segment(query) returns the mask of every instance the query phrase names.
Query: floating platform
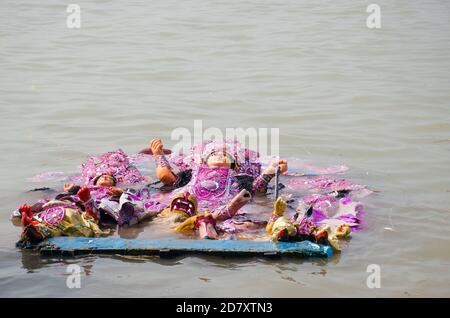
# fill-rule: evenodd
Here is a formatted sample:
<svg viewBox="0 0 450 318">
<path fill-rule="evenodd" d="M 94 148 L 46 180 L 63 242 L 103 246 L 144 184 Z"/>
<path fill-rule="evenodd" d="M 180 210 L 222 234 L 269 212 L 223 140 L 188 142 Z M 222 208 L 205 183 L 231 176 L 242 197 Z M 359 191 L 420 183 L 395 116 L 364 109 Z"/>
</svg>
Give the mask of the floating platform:
<svg viewBox="0 0 450 318">
<path fill-rule="evenodd" d="M 199 254 L 233 256 L 284 256 L 307 257 L 331 257 L 333 253 L 331 246 L 319 245 L 308 241 L 296 242 L 281 242 L 259 241 L 233 240 L 172 240 L 168 239 L 162 240 L 145 240 L 113 238 L 58 237 L 53 237 L 39 244 L 38 249 L 42 255 L 67 255 L 72 256 L 94 254 L 107 254 L 112 255 L 116 254 L 127 255 L 149 255 L 172 256 L 187 254 Z"/>
</svg>

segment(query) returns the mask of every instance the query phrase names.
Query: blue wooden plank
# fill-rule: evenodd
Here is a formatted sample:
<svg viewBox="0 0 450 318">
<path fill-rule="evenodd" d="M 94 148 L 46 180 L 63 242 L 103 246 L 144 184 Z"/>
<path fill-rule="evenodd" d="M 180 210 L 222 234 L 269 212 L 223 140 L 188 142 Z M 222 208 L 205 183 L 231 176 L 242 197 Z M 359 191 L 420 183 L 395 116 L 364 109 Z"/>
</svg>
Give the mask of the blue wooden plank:
<svg viewBox="0 0 450 318">
<path fill-rule="evenodd" d="M 312 243 L 308 241 L 296 242 L 283 242 L 231 240 L 147 240 L 112 238 L 92 238 L 70 237 L 57 237 L 49 239 L 40 245 L 40 249 L 43 254 L 56 253 L 93 253 L 97 252 L 106 253 L 122 253 L 145 254 L 150 252 L 157 253 L 166 253 L 170 252 L 177 253 L 205 253 L 213 254 L 222 253 L 235 255 L 252 254 L 271 255 L 271 254 L 303 256 L 326 257 L 332 256 L 332 251 L 331 247 Z"/>
</svg>

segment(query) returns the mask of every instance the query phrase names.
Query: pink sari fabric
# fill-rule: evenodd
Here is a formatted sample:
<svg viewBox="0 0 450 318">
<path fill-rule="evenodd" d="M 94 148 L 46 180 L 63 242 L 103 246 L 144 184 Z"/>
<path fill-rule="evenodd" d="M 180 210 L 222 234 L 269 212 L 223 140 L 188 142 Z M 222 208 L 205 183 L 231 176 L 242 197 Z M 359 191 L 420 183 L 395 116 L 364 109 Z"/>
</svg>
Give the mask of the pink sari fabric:
<svg viewBox="0 0 450 318">
<path fill-rule="evenodd" d="M 129 157 L 120 149 L 119 150 L 105 153 L 99 156 L 89 155 L 86 161 L 81 166 L 82 173 L 81 178 L 83 184 L 92 184 L 93 180 L 99 175 L 104 174 L 110 174 L 116 177 L 119 184 L 137 184 L 145 181 L 144 176 L 139 171 L 131 162 Z"/>
<path fill-rule="evenodd" d="M 219 207 L 229 202 L 239 191 L 237 179 L 234 176 L 234 171 L 230 169 L 221 167 L 209 167 L 205 165 L 201 165 L 198 170 L 196 170 L 190 182 L 186 186 L 174 191 L 173 196 L 181 193 L 188 192 L 194 195 L 198 201 L 199 211 L 214 211 Z"/>
<path fill-rule="evenodd" d="M 302 214 L 298 218 L 293 220 L 297 223 L 302 223 L 304 219 L 303 214 L 309 207 L 313 207 L 313 214 L 307 219 L 317 226 L 328 225 L 335 227 L 344 224 L 348 224 L 352 230 L 358 230 L 364 228 L 364 213 L 363 211 L 364 207 L 362 203 L 354 200 L 349 196 L 346 196 L 342 198 L 337 198 L 332 196 L 319 194 L 311 194 L 300 199 L 298 211 Z"/>
<path fill-rule="evenodd" d="M 336 179 L 329 176 L 315 176 L 311 177 L 302 177 L 294 178 L 288 181 L 287 188 L 295 192 L 302 191 L 313 191 L 319 193 L 329 193 L 335 191 L 340 191 L 347 190 L 352 192 L 353 196 L 362 197 L 369 195 L 373 192 L 364 185 L 355 184 L 348 179 Z"/>
</svg>

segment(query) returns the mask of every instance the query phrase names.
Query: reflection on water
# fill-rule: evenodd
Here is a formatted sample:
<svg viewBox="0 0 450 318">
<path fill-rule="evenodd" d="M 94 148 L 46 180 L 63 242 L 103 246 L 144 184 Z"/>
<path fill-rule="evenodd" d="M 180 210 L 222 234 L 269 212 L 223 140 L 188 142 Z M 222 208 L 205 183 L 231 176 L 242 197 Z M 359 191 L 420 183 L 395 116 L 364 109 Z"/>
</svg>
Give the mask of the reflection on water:
<svg viewBox="0 0 450 318">
<path fill-rule="evenodd" d="M 74 257 L 46 257 L 39 255 L 39 252 L 34 250 L 17 250 L 21 255 L 22 266 L 29 274 L 37 272 L 41 269 L 48 267 L 66 267 L 72 264 L 77 264 L 82 268 L 82 272 L 88 277 L 92 271 L 95 262 L 96 256 Z"/>
<path fill-rule="evenodd" d="M 276 257 L 267 257 L 233 256 L 228 255 L 224 256 L 196 254 L 196 253 L 166 256 L 152 255 L 123 255 L 119 254 L 111 255 L 66 256 L 55 256 L 39 255 L 39 251 L 23 249 L 18 251 L 21 255 L 22 266 L 28 273 L 32 273 L 46 267 L 59 266 L 67 266 L 71 264 L 78 264 L 83 268 L 86 275 L 89 275 L 92 270 L 95 266 L 95 262 L 99 259 L 114 259 L 126 263 L 141 263 L 152 262 L 164 266 L 182 266 L 185 258 L 195 257 L 204 260 L 210 266 L 233 271 L 249 268 L 258 264 L 264 264 L 272 268 L 275 273 L 282 274 L 290 271 L 295 272 L 306 263 L 321 267 L 325 266 L 330 263 L 335 264 L 339 264 L 340 253 L 335 253 L 330 259 L 316 258 L 298 258 L 290 256 Z"/>
</svg>

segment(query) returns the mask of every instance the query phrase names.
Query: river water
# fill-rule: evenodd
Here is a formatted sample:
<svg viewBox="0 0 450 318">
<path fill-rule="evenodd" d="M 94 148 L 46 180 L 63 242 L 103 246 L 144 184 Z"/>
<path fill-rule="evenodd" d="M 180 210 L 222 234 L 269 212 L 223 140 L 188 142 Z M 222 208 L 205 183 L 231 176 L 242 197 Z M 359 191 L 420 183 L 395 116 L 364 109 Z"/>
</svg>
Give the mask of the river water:
<svg viewBox="0 0 450 318">
<path fill-rule="evenodd" d="M 64 297 L 85 296 L 167 296 L 220 297 L 241 296 L 302 297 L 385 296 L 389 297 L 450 296 L 450 104 L 450 30 L 449 25 L 450 3 L 446 1 L 376 1 L 381 9 L 381 29 L 368 29 L 366 23 L 368 1 L 208 1 L 192 0 L 138 1 L 74 0 L 81 8 L 81 29 L 69 29 L 66 25 L 66 4 L 61 1 L 1 0 L 0 5 L 0 189 L 0 296 Z M 369 229 L 356 233 L 340 254 L 328 259 L 288 259 L 274 260 L 259 258 L 181 257 L 173 259 L 108 257 L 46 258 L 14 248 L 21 231 L 9 223 L 10 212 L 24 202 L 36 200 L 40 194 L 26 192 L 35 186 L 26 179 L 44 171 L 74 172 L 89 152 L 96 154 L 121 147 L 129 154 L 138 151 L 153 137 L 159 137 L 172 147 L 171 132 L 178 127 L 193 128 L 194 119 L 202 120 L 204 127 L 280 128 L 280 154 L 322 164 L 346 164 L 349 178 L 381 191 L 365 199 Z M 82 289 L 66 288 L 67 264 L 82 265 Z M 381 288 L 370 289 L 366 283 L 369 264 L 378 264 L 381 270 Z"/>
</svg>

